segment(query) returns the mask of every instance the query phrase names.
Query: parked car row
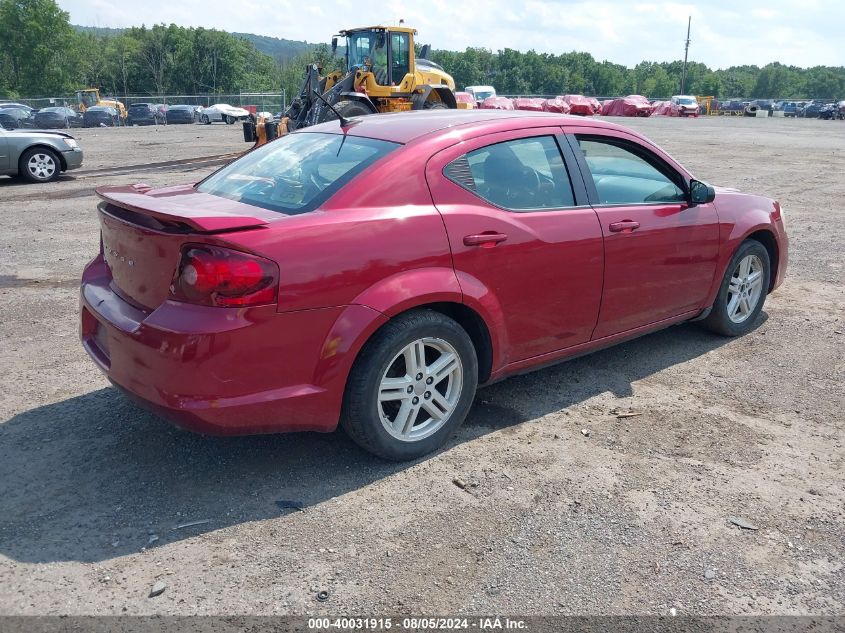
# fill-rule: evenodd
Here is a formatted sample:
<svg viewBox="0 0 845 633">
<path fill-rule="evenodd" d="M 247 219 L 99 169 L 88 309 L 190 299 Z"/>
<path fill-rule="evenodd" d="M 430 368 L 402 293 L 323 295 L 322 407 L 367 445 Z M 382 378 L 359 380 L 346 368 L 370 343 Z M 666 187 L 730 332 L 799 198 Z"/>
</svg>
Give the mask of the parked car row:
<svg viewBox="0 0 845 633">
<path fill-rule="evenodd" d="M 62 106 L 51 106 L 37 110 L 20 103 L 7 102 L 0 104 L 0 126 L 6 129 L 66 129 L 82 127 L 111 127 L 123 125 L 153 125 L 225 122 L 229 124 L 248 119 L 251 113 L 246 109 L 225 104 L 216 104 L 205 108 L 197 105 L 170 105 L 161 103 L 143 102 L 130 104 L 125 121 L 121 117 L 117 109 L 110 106 L 90 106 L 82 113 L 73 108 Z"/>
<path fill-rule="evenodd" d="M 652 101 L 641 95 L 635 95 L 602 101 L 581 95 L 563 95 L 549 99 L 545 98 L 518 97 L 514 98 L 492 95 L 476 100 L 478 96 L 489 95 L 488 86 L 470 86 L 465 91 L 456 93 L 456 99 L 461 109 L 483 109 L 541 111 L 588 116 L 594 115 L 634 117 L 662 116 L 679 117 L 696 117 L 707 111 L 693 95 L 674 95 L 667 101 Z M 815 100 L 804 102 L 775 101 L 763 99 L 744 101 L 731 99 L 720 102 L 713 101 L 708 104 L 711 113 L 755 116 L 761 111 L 771 114 L 781 109 L 786 117 L 796 117 L 830 119 L 845 119 L 845 101 Z"/>
<path fill-rule="evenodd" d="M 746 100 L 732 99 L 714 103 L 714 109 L 720 114 L 729 114 L 751 116 L 757 116 L 757 111 L 767 111 L 771 117 L 775 112 L 782 112 L 785 118 L 807 118 L 840 119 L 845 118 L 845 101 L 839 101 L 828 99 L 818 99 L 801 101 L 771 100 L 766 99 Z"/>
</svg>

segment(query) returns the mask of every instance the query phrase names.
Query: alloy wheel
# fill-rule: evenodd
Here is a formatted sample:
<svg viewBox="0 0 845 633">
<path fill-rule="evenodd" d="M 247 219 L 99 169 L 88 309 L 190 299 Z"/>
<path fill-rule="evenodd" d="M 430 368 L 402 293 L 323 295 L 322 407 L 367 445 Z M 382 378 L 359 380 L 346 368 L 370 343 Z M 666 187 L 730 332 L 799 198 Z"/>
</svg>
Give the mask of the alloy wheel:
<svg viewBox="0 0 845 633">
<path fill-rule="evenodd" d="M 754 311 L 763 293 L 763 263 L 757 255 L 750 254 L 740 260 L 730 279 L 727 295 L 727 313 L 730 320 L 734 323 L 744 323 Z"/>
<path fill-rule="evenodd" d="M 379 416 L 384 427 L 392 436 L 400 440 L 412 442 L 421 440 L 437 432 L 450 418 L 460 399 L 463 387 L 463 369 L 458 352 L 451 344 L 440 338 L 427 337 L 413 341 L 402 349 L 390 362 L 380 382 L 377 403 Z"/>
<path fill-rule="evenodd" d="M 57 166 L 54 158 L 46 153 L 37 153 L 32 155 L 27 163 L 27 168 L 30 174 L 35 178 L 39 180 L 48 180 L 54 175 Z"/>
</svg>

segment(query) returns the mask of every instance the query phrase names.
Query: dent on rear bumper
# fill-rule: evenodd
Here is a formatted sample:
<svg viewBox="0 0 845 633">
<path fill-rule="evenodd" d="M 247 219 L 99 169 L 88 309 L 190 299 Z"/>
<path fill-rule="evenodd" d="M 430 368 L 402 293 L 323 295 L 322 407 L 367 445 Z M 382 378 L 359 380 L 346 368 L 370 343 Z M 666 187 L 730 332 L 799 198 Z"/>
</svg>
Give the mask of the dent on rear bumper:
<svg viewBox="0 0 845 633">
<path fill-rule="evenodd" d="M 229 435 L 301 431 L 329 432 L 337 427 L 347 372 L 358 349 L 360 334 L 385 317 L 363 305 L 281 313 L 273 306 L 239 309 L 198 306 L 167 301 L 150 313 L 137 309 L 120 298 L 108 286 L 109 277 L 104 262 L 95 260 L 85 271 L 80 295 L 82 344 L 94 361 L 113 383 L 134 400 L 173 423 L 198 432 Z M 98 341 L 97 327 L 105 328 Z M 347 340 L 337 341 L 338 331 L 342 334 Z"/>
</svg>

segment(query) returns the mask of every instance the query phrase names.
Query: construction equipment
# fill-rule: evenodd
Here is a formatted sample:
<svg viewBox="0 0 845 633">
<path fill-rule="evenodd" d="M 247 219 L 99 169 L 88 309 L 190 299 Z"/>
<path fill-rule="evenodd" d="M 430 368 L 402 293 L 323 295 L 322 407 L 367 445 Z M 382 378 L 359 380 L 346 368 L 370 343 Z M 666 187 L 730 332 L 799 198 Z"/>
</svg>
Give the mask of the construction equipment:
<svg viewBox="0 0 845 633">
<path fill-rule="evenodd" d="M 703 114 L 709 115 L 718 113 L 718 109 L 714 96 L 697 96 L 696 99 L 701 109 Z"/>
<path fill-rule="evenodd" d="M 454 109 L 468 106 L 456 102 L 454 80 L 442 67 L 426 58 L 430 50 L 430 45 L 423 46 L 418 58 L 415 53 L 414 38 L 417 30 L 401 26 L 376 26 L 343 30 L 332 39 L 332 55 L 336 54 L 339 36 L 346 39 L 345 70 L 331 72 L 323 77 L 321 67 L 317 63 L 308 64 L 301 91 L 278 121 L 260 117 L 256 120 L 244 123 L 244 140 L 259 145 L 292 131 L 329 120 L 381 113 L 434 109 Z"/>
<path fill-rule="evenodd" d="M 127 110 L 122 102 L 116 100 L 102 99 L 98 88 L 86 88 L 81 90 L 76 91 L 76 95 L 80 112 L 84 113 L 89 108 L 95 106 L 111 107 L 117 110 L 122 121 L 126 120 L 128 115 Z"/>
</svg>

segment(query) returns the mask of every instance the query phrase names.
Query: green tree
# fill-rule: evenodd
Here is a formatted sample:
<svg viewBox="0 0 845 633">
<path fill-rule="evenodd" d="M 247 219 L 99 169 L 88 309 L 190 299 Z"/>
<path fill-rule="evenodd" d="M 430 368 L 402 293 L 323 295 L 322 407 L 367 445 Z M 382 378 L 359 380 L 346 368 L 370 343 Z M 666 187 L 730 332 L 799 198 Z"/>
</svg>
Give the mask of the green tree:
<svg viewBox="0 0 845 633">
<path fill-rule="evenodd" d="M 10 89 L 26 95 L 50 95 L 65 92 L 71 88 L 78 73 L 78 61 L 74 49 L 75 34 L 68 20 L 68 14 L 60 9 L 54 0 L 0 0 L 0 70 L 3 76 L 2 80 Z"/>
</svg>

